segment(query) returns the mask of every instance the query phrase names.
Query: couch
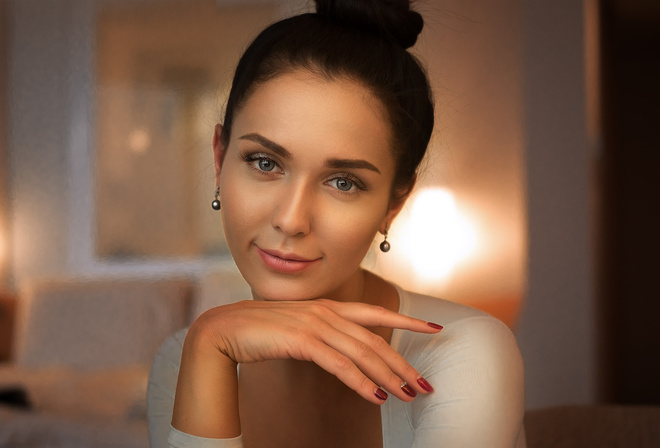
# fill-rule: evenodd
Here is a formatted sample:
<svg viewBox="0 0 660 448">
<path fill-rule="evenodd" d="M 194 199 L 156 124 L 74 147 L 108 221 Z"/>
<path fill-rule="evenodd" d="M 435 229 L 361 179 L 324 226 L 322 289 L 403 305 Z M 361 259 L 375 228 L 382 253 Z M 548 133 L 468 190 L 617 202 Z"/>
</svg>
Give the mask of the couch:
<svg viewBox="0 0 660 448">
<path fill-rule="evenodd" d="M 165 337 L 189 323 L 195 283 L 185 278 L 123 279 L 84 279 L 59 278 L 34 281 L 22 288 L 19 295 L 13 361 L 0 365 L 0 395 L 4 394 L 4 405 L 0 405 L 0 447 L 111 447 L 144 448 L 148 446 L 145 399 L 148 372 L 152 358 Z"/>
<path fill-rule="evenodd" d="M 249 289 L 236 272 L 212 272 L 196 280 L 184 278 L 44 279 L 31 282 L 20 291 L 13 362 L 0 365 L 0 448 L 66 448 L 106 447 L 147 448 L 148 444 L 145 398 L 149 367 L 157 348 L 168 335 L 187 325 L 202 312 L 210 307 L 249 297 Z M 525 421 L 528 448 L 576 448 L 580 447 L 643 448 L 660 447 L 660 407 L 604 406 L 563 406 L 527 411 Z"/>
</svg>

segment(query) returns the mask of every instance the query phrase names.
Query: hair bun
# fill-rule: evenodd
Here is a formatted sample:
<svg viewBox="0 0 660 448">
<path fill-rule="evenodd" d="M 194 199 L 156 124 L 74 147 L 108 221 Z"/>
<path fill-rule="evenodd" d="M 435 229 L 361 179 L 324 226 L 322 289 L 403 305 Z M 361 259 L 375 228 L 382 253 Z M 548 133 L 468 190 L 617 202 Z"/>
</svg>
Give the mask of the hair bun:
<svg viewBox="0 0 660 448">
<path fill-rule="evenodd" d="M 406 0 L 315 0 L 317 13 L 343 24 L 374 34 L 380 35 L 392 39 L 405 49 L 412 47 L 416 41 L 423 28 L 424 23 L 421 15 L 410 9 L 410 1 Z"/>
</svg>

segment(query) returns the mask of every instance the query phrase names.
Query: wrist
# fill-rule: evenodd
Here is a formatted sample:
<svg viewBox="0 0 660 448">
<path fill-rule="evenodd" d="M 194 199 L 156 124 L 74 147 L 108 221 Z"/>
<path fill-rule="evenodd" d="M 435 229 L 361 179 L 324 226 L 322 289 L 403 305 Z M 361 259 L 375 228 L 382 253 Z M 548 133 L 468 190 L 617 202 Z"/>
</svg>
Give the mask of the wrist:
<svg viewBox="0 0 660 448">
<path fill-rule="evenodd" d="M 205 325 L 192 324 L 184 343 L 176 391 L 172 421 L 172 426 L 180 431 L 196 436 L 212 438 L 231 438 L 240 435 L 240 424 L 238 412 L 238 392 L 237 363 L 224 353 L 216 340 L 216 335 Z"/>
<path fill-rule="evenodd" d="M 219 367 L 235 370 L 238 364 L 233 357 L 224 337 L 217 330 L 219 323 L 206 318 L 202 315 L 190 327 L 186 335 L 183 350 L 188 351 L 190 356 L 208 361 L 217 363 Z"/>
</svg>

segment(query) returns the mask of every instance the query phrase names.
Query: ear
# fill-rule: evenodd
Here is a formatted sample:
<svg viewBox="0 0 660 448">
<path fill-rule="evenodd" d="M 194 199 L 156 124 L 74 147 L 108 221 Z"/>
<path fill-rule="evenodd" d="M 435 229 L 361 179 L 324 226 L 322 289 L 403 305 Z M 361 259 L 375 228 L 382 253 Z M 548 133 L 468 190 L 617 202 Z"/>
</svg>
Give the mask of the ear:
<svg viewBox="0 0 660 448">
<path fill-rule="evenodd" d="M 387 213 L 379 229 L 380 233 L 383 234 L 389 229 L 393 221 L 402 209 L 414 189 L 417 178 L 415 176 L 406 187 L 394 191 L 392 195 Z"/>
<path fill-rule="evenodd" d="M 226 149 L 226 145 L 224 142 L 225 140 L 223 136 L 223 126 L 220 124 L 216 124 L 214 131 L 213 140 L 213 146 L 214 162 L 216 178 L 216 185 L 218 184 L 219 178 Z"/>
</svg>

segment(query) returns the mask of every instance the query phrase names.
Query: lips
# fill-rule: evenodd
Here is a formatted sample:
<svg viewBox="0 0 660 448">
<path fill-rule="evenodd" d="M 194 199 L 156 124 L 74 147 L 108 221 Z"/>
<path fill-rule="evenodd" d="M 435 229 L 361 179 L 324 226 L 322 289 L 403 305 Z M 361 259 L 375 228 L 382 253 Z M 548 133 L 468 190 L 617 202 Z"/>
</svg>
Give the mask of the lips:
<svg viewBox="0 0 660 448">
<path fill-rule="evenodd" d="M 277 272 L 291 274 L 300 272 L 309 268 L 318 262 L 321 258 L 314 259 L 310 259 L 291 253 L 284 253 L 272 250 L 265 250 L 255 246 L 258 254 L 263 262 L 269 269 Z"/>
</svg>

